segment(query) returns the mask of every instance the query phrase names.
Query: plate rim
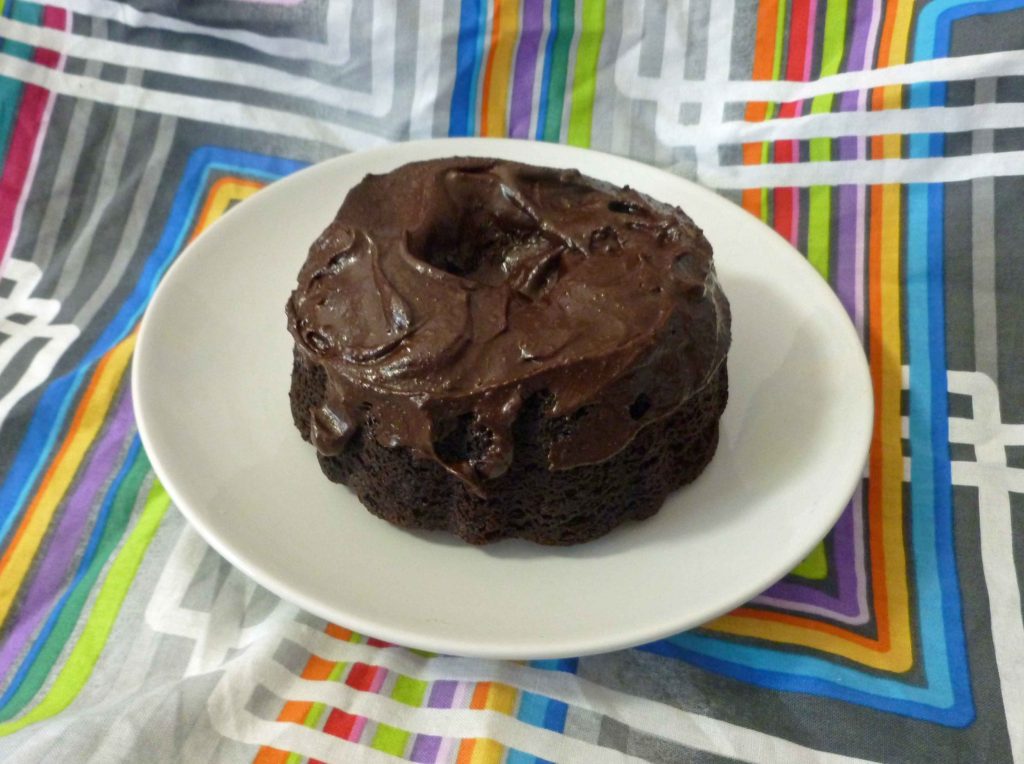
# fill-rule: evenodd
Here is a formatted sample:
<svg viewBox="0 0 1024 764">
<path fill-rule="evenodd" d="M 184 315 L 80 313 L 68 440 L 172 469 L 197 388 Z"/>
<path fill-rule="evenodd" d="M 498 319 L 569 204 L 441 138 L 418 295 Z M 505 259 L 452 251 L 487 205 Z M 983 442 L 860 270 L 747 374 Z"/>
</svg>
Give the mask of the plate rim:
<svg viewBox="0 0 1024 764">
<path fill-rule="evenodd" d="M 620 628 L 612 639 L 597 635 L 584 645 L 580 639 L 570 647 L 546 646 L 542 637 L 535 638 L 533 647 L 509 649 L 508 645 L 461 641 L 456 633 L 442 638 L 418 635 L 357 613 L 342 612 L 269 573 L 234 548 L 179 491 L 155 444 L 148 415 L 143 406 L 146 383 L 141 381 L 146 357 L 153 351 L 153 343 L 147 340 L 155 307 L 174 289 L 165 285 L 174 283 L 208 234 L 232 213 L 232 209 L 192 240 L 175 258 L 154 290 L 139 325 L 131 372 L 133 407 L 140 438 L 152 466 L 175 506 L 205 541 L 234 566 L 272 593 L 322 618 L 398 645 L 444 654 L 493 659 L 530 659 L 575 657 L 603 653 L 649 643 L 696 627 L 746 602 L 786 575 L 834 526 L 860 481 L 870 457 L 875 405 L 870 369 L 860 336 L 831 286 L 795 247 L 765 223 L 751 216 L 752 221 L 787 250 L 796 268 L 802 269 L 822 287 L 817 298 L 830 304 L 830 311 L 842 316 L 846 342 L 852 342 L 861 350 L 857 373 L 865 405 L 858 438 L 850 438 L 851 450 L 863 457 L 847 461 L 836 492 L 843 496 L 827 514 L 828 524 L 820 537 L 792 561 L 782 559 L 767 573 L 751 577 L 750 585 L 694 618 L 691 611 L 685 617 L 667 618 L 656 628 Z M 423 148 L 432 156 L 457 156 L 460 149 L 484 157 L 483 147 L 504 146 L 507 151 L 536 149 L 537 143 L 519 138 L 438 138 L 404 142 L 343 154 L 312 164 L 267 186 L 280 192 L 331 165 L 341 165 L 356 158 L 368 160 L 411 153 L 404 161 L 415 161 Z M 632 158 L 574 146 L 544 143 L 545 151 L 573 155 L 585 161 L 588 156 L 608 158 L 648 173 L 654 171 L 735 212 L 749 214 L 734 202 L 689 179 Z M 533 162 L 527 153 L 522 161 Z M 440 152 L 447 146 L 453 151 Z"/>
</svg>

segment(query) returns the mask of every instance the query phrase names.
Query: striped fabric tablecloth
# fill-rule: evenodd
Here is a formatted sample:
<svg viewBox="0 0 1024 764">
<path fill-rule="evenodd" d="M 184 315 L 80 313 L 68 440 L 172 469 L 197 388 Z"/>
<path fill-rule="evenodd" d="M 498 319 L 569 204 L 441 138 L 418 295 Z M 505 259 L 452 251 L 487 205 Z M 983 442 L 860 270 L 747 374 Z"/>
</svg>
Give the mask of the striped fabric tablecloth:
<svg viewBox="0 0 1024 764">
<path fill-rule="evenodd" d="M 0 0 L 0 760 L 7 762 L 219 761 L 456 762 L 955 761 L 1024 762 L 1024 219 L 1024 0 L 377 0 L 232 0 L 180 3 L 169 0 Z M 324 623 L 265 592 L 228 565 L 187 527 L 150 468 L 134 426 L 129 372 L 138 321 L 163 273 L 190 238 L 261 187 L 314 161 L 387 142 L 442 135 L 507 135 L 588 146 L 652 163 L 720 190 L 789 239 L 831 283 L 854 320 L 870 358 L 878 413 L 868 475 L 833 532 L 792 574 L 753 601 L 704 627 L 637 649 L 581 659 L 516 663 L 424 655 Z"/>
</svg>

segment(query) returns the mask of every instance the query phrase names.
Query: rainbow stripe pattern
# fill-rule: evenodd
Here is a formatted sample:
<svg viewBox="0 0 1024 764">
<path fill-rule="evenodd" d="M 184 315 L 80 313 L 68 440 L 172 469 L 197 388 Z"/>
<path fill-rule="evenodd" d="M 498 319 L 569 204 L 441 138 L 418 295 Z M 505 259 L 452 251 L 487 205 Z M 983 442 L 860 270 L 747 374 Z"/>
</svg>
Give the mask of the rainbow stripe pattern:
<svg viewBox="0 0 1024 764">
<path fill-rule="evenodd" d="M 1024 632 L 1019 508 L 1024 494 L 1021 298 L 1010 289 L 1024 235 L 1010 200 L 1024 198 L 1024 37 L 1024 0 L 760 0 L 755 3 L 624 3 L 607 0 L 451 0 L 418 8 L 262 0 L 213 9 L 158 2 L 145 11 L 116 3 L 0 1 L 0 759 L 25 762 L 59 758 L 63 739 L 96 761 L 152 756 L 281 764 L 309 761 L 405 761 L 469 764 L 689 759 L 705 755 L 744 760 L 891 759 L 912 751 L 929 760 L 1024 761 Z M 875 432 L 866 476 L 832 533 L 790 575 L 745 605 L 699 629 L 620 653 L 569 660 L 507 663 L 435 655 L 391 645 L 300 613 L 234 572 L 187 529 L 152 471 L 134 426 L 129 373 L 138 321 L 165 271 L 193 237 L 268 183 L 330 155 L 392 140 L 447 133 L 555 141 L 632 155 L 715 184 L 797 247 L 833 287 L 863 338 L 876 398 Z"/>
</svg>

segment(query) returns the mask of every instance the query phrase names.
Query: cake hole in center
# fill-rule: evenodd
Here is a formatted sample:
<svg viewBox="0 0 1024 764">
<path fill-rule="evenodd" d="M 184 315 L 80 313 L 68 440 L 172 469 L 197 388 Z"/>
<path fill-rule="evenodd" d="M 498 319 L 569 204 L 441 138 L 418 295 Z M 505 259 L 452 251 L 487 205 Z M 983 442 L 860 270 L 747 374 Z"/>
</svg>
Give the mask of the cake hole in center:
<svg viewBox="0 0 1024 764">
<path fill-rule="evenodd" d="M 561 256 L 551 242 L 535 232 L 524 233 L 504 231 L 494 227 L 489 229 L 475 226 L 465 226 L 458 232 L 447 231 L 430 236 L 418 257 L 433 266 L 456 276 L 484 285 L 494 287 L 507 283 L 517 292 L 534 301 L 559 279 Z"/>
</svg>

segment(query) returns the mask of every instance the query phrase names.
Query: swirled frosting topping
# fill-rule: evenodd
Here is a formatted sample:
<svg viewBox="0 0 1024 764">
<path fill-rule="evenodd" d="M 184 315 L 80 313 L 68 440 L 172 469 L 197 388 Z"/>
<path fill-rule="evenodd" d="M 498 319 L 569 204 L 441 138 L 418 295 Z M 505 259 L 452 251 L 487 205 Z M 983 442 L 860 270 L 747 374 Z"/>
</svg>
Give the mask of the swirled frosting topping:
<svg viewBox="0 0 1024 764">
<path fill-rule="evenodd" d="M 369 175 L 348 194 L 335 219 L 312 245 L 287 308 L 289 327 L 300 351 L 327 371 L 327 399 L 311 415 L 317 448 L 335 454 L 372 413 L 374 435 L 384 446 L 403 446 L 438 462 L 478 492 L 507 469 L 513 458 L 512 426 L 524 400 L 542 390 L 550 396 L 547 416 L 579 416 L 574 432 L 551 445 L 550 468 L 563 469 L 608 459 L 628 444 L 642 426 L 673 411 L 711 378 L 724 360 L 730 340 L 729 307 L 715 277 L 711 249 L 699 228 L 681 211 L 634 191 L 592 179 L 575 172 L 489 159 L 461 158 L 412 163 L 385 175 Z M 471 462 L 447 463 L 433 447 L 453 420 L 468 414 L 491 435 L 486 453 Z"/>
</svg>

